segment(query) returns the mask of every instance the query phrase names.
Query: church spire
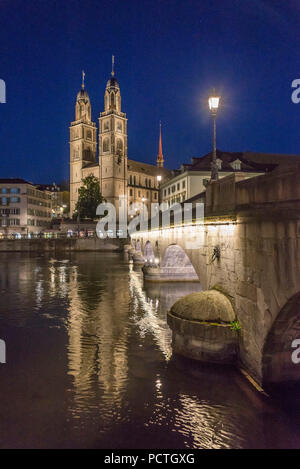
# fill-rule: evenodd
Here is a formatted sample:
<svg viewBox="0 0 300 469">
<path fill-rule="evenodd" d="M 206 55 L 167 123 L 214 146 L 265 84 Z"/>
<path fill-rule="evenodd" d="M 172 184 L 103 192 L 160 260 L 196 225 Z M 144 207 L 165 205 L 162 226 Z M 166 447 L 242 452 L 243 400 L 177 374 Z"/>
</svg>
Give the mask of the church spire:
<svg viewBox="0 0 300 469">
<path fill-rule="evenodd" d="M 112 55 L 112 69 L 111 76 L 114 77 L 114 55 Z"/>
<path fill-rule="evenodd" d="M 160 122 L 160 127 L 159 144 L 159 148 L 157 158 L 157 167 L 163 167 L 164 159 L 163 160 L 162 146 L 161 129 L 161 120 Z"/>
<path fill-rule="evenodd" d="M 83 69 L 82 74 L 82 86 L 81 84 L 82 88 L 83 90 L 85 87 L 85 82 L 84 84 L 85 80 L 85 73 Z"/>
</svg>

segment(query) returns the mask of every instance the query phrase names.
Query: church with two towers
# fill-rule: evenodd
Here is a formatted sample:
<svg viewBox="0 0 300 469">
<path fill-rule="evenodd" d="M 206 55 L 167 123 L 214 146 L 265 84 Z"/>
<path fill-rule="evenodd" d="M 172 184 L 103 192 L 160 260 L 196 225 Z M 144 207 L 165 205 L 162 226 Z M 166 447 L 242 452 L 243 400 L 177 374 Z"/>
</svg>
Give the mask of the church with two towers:
<svg viewBox="0 0 300 469">
<path fill-rule="evenodd" d="M 151 203 L 159 203 L 159 189 L 160 181 L 164 182 L 171 177 L 171 171 L 164 168 L 161 138 L 161 126 L 159 138 L 159 149 L 155 165 L 149 164 L 128 159 L 127 154 L 127 121 L 126 114 L 122 112 L 120 87 L 112 68 L 111 76 L 107 82 L 104 97 L 104 111 L 100 113 L 98 130 L 96 123 L 92 121 L 91 104 L 84 82 L 84 71 L 81 89 L 77 95 L 75 107 L 75 119 L 70 126 L 70 211 L 73 216 L 78 198 L 78 190 L 82 184 L 82 179 L 93 174 L 99 181 L 101 193 L 105 200 L 113 204 L 118 209 L 119 196 L 127 195 L 129 204 L 135 202 L 145 203 L 150 212 Z"/>
</svg>

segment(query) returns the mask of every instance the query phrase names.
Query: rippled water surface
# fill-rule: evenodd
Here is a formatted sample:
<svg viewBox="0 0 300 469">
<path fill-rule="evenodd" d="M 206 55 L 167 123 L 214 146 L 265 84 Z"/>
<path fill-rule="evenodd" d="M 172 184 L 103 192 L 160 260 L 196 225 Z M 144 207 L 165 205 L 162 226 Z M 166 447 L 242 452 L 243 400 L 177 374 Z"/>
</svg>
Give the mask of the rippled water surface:
<svg viewBox="0 0 300 469">
<path fill-rule="evenodd" d="M 261 398 L 235 370 L 202 366 L 196 363 L 172 357 L 171 335 L 166 322 L 166 312 L 177 298 L 201 288 L 198 284 L 154 284 L 144 285 L 140 271 L 135 271 L 123 254 L 79 253 L 55 258 L 44 255 L 0 254 L 0 338 L 7 342 L 7 363 L 0 366 L 0 448 L 61 448 L 59 447 L 104 448 L 255 448 L 300 447 L 300 430 L 297 419 L 292 411 L 280 410 L 275 400 Z"/>
</svg>

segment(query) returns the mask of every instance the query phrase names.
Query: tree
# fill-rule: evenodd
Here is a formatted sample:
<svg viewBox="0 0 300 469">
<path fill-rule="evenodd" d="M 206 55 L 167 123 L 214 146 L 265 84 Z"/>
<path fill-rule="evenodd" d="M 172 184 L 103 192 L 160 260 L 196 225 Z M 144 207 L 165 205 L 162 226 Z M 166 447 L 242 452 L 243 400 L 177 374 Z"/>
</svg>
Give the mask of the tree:
<svg viewBox="0 0 300 469">
<path fill-rule="evenodd" d="M 99 181 L 94 175 L 90 175 L 83 179 L 82 182 L 83 184 L 78 190 L 79 197 L 75 207 L 75 211 L 76 211 L 80 218 L 85 218 L 94 219 L 96 216 L 96 211 L 97 207 L 103 200 L 102 196 L 100 192 Z"/>
</svg>

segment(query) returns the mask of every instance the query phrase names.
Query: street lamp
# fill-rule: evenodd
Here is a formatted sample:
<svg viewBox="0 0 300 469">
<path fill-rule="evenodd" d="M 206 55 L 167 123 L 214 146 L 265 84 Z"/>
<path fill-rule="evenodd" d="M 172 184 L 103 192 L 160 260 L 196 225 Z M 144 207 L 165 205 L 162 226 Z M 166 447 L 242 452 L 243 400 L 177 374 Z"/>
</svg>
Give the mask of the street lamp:
<svg viewBox="0 0 300 469">
<path fill-rule="evenodd" d="M 213 120 L 213 151 L 211 167 L 211 180 L 218 180 L 218 168 L 216 160 L 216 117 L 219 106 L 220 98 L 220 96 L 217 96 L 215 90 L 213 90 L 213 92 L 209 98 L 208 101 Z"/>
</svg>

